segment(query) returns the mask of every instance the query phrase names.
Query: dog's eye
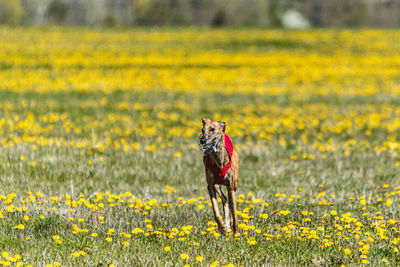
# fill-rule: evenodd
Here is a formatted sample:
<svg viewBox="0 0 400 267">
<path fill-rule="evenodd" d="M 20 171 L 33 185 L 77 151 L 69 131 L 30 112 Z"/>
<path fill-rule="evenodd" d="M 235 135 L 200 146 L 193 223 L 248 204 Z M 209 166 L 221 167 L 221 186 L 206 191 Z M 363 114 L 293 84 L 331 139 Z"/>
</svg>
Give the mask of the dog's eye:
<svg viewBox="0 0 400 267">
<path fill-rule="evenodd" d="M 213 132 L 215 129 L 216 128 L 213 128 L 209 129 Z"/>
<path fill-rule="evenodd" d="M 206 132 L 204 131 L 206 130 L 202 129 L 202 133 Z"/>
</svg>

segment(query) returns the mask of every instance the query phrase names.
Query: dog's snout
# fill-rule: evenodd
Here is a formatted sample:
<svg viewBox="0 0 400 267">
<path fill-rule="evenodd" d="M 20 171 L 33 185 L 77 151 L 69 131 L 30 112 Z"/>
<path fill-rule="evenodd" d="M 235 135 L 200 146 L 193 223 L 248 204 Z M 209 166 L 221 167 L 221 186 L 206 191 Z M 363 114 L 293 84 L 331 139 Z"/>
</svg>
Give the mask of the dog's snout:
<svg viewBox="0 0 400 267">
<path fill-rule="evenodd" d="M 204 137 L 200 139 L 200 144 L 205 144 L 206 143 L 206 139 Z"/>
</svg>

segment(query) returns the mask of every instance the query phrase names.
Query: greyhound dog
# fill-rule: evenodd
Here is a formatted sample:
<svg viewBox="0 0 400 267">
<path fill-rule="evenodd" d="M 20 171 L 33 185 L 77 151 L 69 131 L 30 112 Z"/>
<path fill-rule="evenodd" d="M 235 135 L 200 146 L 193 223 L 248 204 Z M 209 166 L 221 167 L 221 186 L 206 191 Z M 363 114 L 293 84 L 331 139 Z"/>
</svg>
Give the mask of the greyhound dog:
<svg viewBox="0 0 400 267">
<path fill-rule="evenodd" d="M 202 120 L 203 124 L 202 133 L 200 137 L 200 146 L 204 153 L 203 158 L 205 169 L 209 195 L 211 200 L 214 216 L 218 226 L 219 231 L 223 233 L 231 229 L 231 218 L 232 220 L 232 227 L 235 234 L 238 230 L 238 224 L 236 208 L 236 199 L 235 194 L 238 187 L 239 161 L 239 156 L 237 151 L 234 147 L 230 137 L 225 133 L 226 125 L 224 121 L 217 121 L 213 122 L 211 119 L 203 118 Z M 216 194 L 217 192 L 222 201 L 223 207 L 224 221 L 220 214 Z M 228 199 L 224 194 L 222 190 L 223 185 L 227 187 L 228 195 Z"/>
</svg>

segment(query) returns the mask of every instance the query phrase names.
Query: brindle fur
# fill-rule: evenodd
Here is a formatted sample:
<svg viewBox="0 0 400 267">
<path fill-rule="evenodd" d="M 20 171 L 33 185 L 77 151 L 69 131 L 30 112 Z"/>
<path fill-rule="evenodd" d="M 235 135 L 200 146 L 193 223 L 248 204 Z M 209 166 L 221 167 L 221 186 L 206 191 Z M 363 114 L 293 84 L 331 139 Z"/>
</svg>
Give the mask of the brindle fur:
<svg viewBox="0 0 400 267">
<path fill-rule="evenodd" d="M 239 156 L 237 150 L 234 148 L 231 159 L 232 160 L 232 164 L 223 181 L 223 185 L 227 187 L 228 199 L 222 191 L 222 185 L 216 184 L 216 180 L 213 173 L 205 166 L 206 178 L 208 185 L 208 190 L 212 205 L 214 216 L 217 223 L 219 231 L 224 233 L 231 228 L 231 218 L 232 220 L 232 227 L 234 232 L 238 232 L 238 222 L 236 208 L 236 191 L 238 187 L 239 163 Z M 225 122 L 214 122 L 206 117 L 203 121 L 203 132 L 211 136 L 204 135 L 204 138 L 212 138 L 216 136 L 220 137 L 220 142 L 218 144 L 216 153 L 213 151 L 208 154 L 209 160 L 219 168 L 229 163 L 229 156 L 224 144 L 225 144 L 224 140 Z M 222 201 L 223 207 L 224 221 L 220 214 L 216 194 L 218 194 Z M 210 131 L 213 127 L 214 131 Z"/>
</svg>

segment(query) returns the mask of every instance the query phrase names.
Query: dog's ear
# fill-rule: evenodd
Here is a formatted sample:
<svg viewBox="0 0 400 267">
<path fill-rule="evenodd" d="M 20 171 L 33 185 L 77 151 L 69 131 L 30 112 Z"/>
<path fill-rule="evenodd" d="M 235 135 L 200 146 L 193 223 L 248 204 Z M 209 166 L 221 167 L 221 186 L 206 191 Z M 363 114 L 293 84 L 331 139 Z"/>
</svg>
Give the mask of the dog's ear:
<svg viewBox="0 0 400 267">
<path fill-rule="evenodd" d="M 203 126 L 211 122 L 212 121 L 208 118 L 203 118 L 202 120 Z"/>
<path fill-rule="evenodd" d="M 223 121 L 218 121 L 218 122 L 222 128 L 222 131 L 225 132 L 226 127 L 226 123 Z"/>
</svg>

